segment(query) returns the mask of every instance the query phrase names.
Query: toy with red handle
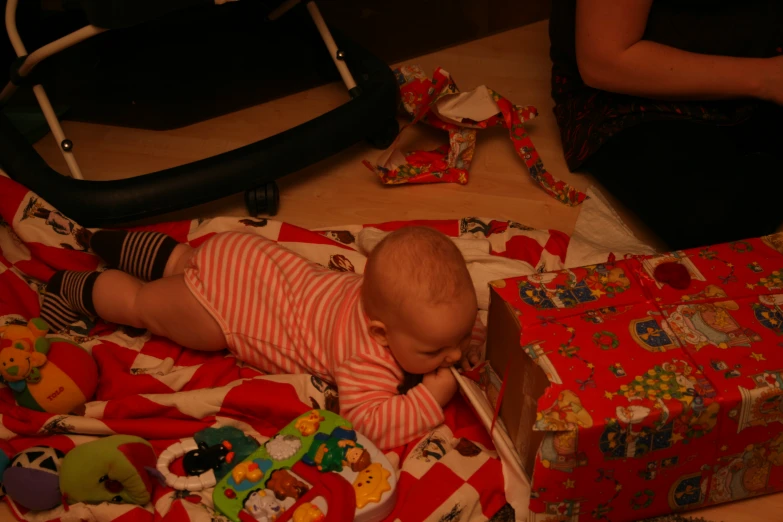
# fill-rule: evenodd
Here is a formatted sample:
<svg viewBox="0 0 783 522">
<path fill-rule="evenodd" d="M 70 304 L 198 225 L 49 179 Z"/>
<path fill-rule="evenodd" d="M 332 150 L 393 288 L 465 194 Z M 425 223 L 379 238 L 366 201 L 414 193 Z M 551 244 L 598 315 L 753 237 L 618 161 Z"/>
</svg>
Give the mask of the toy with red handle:
<svg viewBox="0 0 783 522">
<path fill-rule="evenodd" d="M 314 485 L 306 494 L 301 497 L 278 517 L 274 522 L 350 522 L 354 520 L 356 512 L 356 495 L 352 484 L 339 474 L 335 473 L 320 473 L 314 467 L 298 462 L 293 467 L 293 471 L 305 480 Z M 259 522 L 247 510 L 240 511 L 239 517 L 242 522 Z M 319 497 L 323 498 L 328 507 L 326 515 L 312 502 Z"/>
<path fill-rule="evenodd" d="M 327 410 L 312 410 L 295 419 L 268 441 L 241 462 L 214 487 L 213 498 L 215 508 L 235 522 L 351 522 L 375 522 L 384 519 L 393 510 L 396 497 L 396 475 L 387 459 L 367 438 L 356 432 L 347 420 Z"/>
</svg>

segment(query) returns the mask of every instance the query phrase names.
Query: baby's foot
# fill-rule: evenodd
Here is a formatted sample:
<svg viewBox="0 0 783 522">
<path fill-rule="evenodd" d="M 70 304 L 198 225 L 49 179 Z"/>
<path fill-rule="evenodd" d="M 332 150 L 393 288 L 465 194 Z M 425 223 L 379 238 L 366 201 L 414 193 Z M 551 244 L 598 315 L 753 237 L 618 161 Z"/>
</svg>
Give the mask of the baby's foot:
<svg viewBox="0 0 783 522">
<path fill-rule="evenodd" d="M 47 284 L 41 308 L 40 316 L 50 327 L 52 332 L 61 332 L 83 315 L 96 316 L 92 298 L 92 292 L 95 281 L 101 272 L 95 271 L 57 271 Z"/>
</svg>

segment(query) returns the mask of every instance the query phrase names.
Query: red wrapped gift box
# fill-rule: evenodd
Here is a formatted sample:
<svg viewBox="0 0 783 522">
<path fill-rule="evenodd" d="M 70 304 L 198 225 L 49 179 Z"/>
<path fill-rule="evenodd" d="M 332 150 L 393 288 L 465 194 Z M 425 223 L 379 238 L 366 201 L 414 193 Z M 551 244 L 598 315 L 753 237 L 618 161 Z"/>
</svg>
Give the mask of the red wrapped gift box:
<svg viewBox="0 0 783 522">
<path fill-rule="evenodd" d="M 783 234 L 658 256 L 631 258 L 600 265 L 492 282 L 487 354 L 492 369 L 483 383 L 491 401 L 498 402 L 499 389 L 503 388 L 498 415 L 520 453 L 526 471 L 532 478 L 529 521 L 629 521 L 756 496 L 783 489 Z"/>
</svg>

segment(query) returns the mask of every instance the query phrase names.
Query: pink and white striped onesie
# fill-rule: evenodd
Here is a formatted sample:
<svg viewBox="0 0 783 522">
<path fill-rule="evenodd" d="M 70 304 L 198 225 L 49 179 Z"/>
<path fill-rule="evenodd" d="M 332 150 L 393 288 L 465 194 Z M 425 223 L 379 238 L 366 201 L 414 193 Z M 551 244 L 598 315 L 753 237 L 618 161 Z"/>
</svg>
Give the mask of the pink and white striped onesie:
<svg viewBox="0 0 783 522">
<path fill-rule="evenodd" d="M 403 371 L 387 348 L 378 344 L 368 333 L 368 319 L 361 303 L 360 290 L 363 278 L 355 273 L 333 271 L 309 261 L 278 244 L 255 234 L 227 231 L 211 237 L 196 250 L 185 271 L 185 279 L 190 290 L 221 326 L 231 352 L 238 358 L 268 373 L 309 373 L 336 384 L 339 394 L 340 413 L 382 449 L 394 448 L 419 438 L 444 421 L 442 410 L 427 388 L 420 384 L 401 396 L 397 389 L 403 378 Z M 485 329 L 477 317 L 472 343 L 484 343 Z"/>
</svg>

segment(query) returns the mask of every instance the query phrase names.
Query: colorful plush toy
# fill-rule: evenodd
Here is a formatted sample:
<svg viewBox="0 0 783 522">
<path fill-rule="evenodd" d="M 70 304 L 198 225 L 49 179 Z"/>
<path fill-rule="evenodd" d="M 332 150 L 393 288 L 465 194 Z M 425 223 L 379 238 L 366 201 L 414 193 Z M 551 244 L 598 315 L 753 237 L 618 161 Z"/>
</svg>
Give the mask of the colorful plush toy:
<svg viewBox="0 0 783 522">
<path fill-rule="evenodd" d="M 289 506 L 284 505 L 282 501 L 278 500 L 275 496 L 274 492 L 268 489 L 262 490 L 255 490 L 250 493 L 244 504 L 244 508 L 249 512 L 256 521 L 261 522 L 275 522 L 284 512 Z M 294 503 L 290 502 L 291 506 Z"/>
<path fill-rule="evenodd" d="M 35 350 L 43 353 L 49 349 L 44 345 L 47 341 L 45 336 L 49 329 L 48 325 L 41 319 L 37 318 L 31 320 L 25 325 L 14 325 L 0 326 L 0 338 L 4 339 L 13 343 L 21 341 L 28 350 Z"/>
<path fill-rule="evenodd" d="M 150 443 L 138 437 L 127 435 L 113 435 L 80 445 L 68 452 L 63 460 L 60 476 L 60 488 L 64 500 L 69 504 L 81 502 L 95 504 L 105 502 L 127 503 L 144 505 L 150 502 L 153 486 L 153 478 L 161 478 L 156 470 L 156 456 Z"/>
<path fill-rule="evenodd" d="M 19 405 L 30 409 L 52 413 L 68 414 L 79 410 L 94 394 L 98 381 L 98 369 L 91 355 L 79 345 L 65 339 L 45 337 L 50 328 L 42 319 L 32 319 L 25 325 L 13 325 L 0 327 L 0 378 L 11 388 Z"/>
<path fill-rule="evenodd" d="M 0 440 L 0 486 L 2 486 L 4 474 L 4 472 L 10 464 L 11 461 L 15 453 L 13 449 L 8 442 L 4 440 Z"/>
<path fill-rule="evenodd" d="M 61 496 L 59 484 L 59 476 L 64 456 L 60 450 L 46 446 L 34 446 L 19 453 L 12 459 L 9 466 L 3 474 L 3 482 L 6 493 L 16 504 L 31 510 L 49 510 L 61 504 Z"/>
<path fill-rule="evenodd" d="M 382 452 L 368 439 L 354 430 L 350 422 L 336 414 L 326 410 L 311 410 L 294 419 L 273 437 L 249 455 L 215 485 L 212 491 L 212 498 L 215 509 L 234 522 L 254 521 L 261 522 L 278 522 L 282 519 L 297 522 L 316 522 L 327 519 L 333 522 L 369 522 L 386 519 L 394 508 L 396 496 L 396 477 L 391 464 Z"/>
</svg>

